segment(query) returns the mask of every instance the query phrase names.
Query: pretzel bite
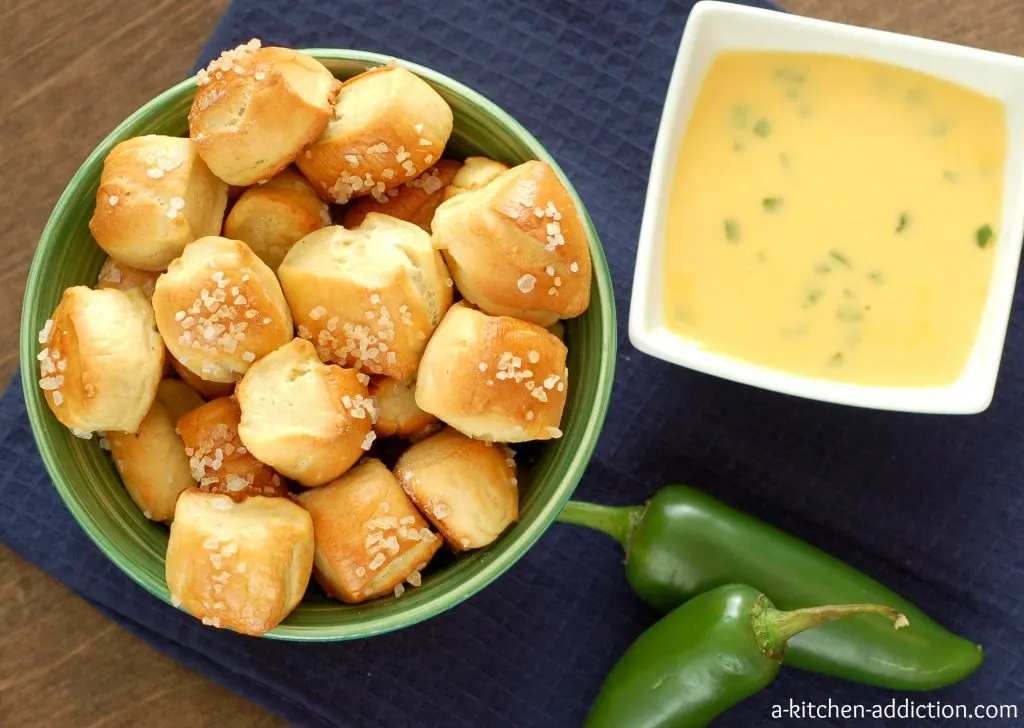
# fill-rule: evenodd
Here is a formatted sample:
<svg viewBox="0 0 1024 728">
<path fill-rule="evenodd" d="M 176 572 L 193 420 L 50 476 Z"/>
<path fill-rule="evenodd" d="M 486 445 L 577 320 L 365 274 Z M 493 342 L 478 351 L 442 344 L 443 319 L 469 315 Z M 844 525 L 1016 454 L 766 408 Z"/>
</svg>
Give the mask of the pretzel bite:
<svg viewBox="0 0 1024 728">
<path fill-rule="evenodd" d="M 440 532 L 453 550 L 458 551 L 480 548 L 491 544 L 511 524 L 518 519 L 518 492 L 515 461 L 511 452 L 506 446 L 471 439 L 451 428 L 447 428 L 411 446 L 398 460 L 394 473 L 402 487 L 420 510 Z"/>
<path fill-rule="evenodd" d="M 416 384 L 414 379 L 398 380 L 380 376 L 370 378 L 369 392 L 376 406 L 377 417 L 374 426 L 375 433 L 381 437 L 399 436 L 415 439 L 423 436 L 438 426 L 437 418 L 416 406 L 415 395 Z"/>
<path fill-rule="evenodd" d="M 180 363 L 202 379 L 213 382 L 231 383 L 239 379 L 254 361 L 290 341 L 293 336 L 292 318 L 279 283 L 272 270 L 242 242 L 220 237 L 208 237 L 192 242 L 157 281 L 153 299 L 157 325 L 169 350 Z"/>
<path fill-rule="evenodd" d="M 227 397 L 214 400 L 186 414 L 178 420 L 178 429 L 184 444 L 192 476 L 204 491 L 225 494 L 239 501 L 251 496 L 283 497 L 288 495 L 288 489 L 281 477 L 268 465 L 260 461 L 245 447 L 238 434 L 241 412 L 235 397 Z"/>
<path fill-rule="evenodd" d="M 575 317 L 586 309 L 590 301 L 591 261 L 585 227 L 574 201 L 554 170 L 546 162 L 530 161 L 502 173 L 481 188 L 455 196 L 438 207 L 432 222 L 433 244 L 442 250 L 456 284 L 463 297 L 489 314 L 511 316 L 547 326 L 559 319 Z"/>
<path fill-rule="evenodd" d="M 452 160 L 442 160 L 415 179 L 387 191 L 387 201 L 380 202 L 372 197 L 361 197 L 350 205 L 344 219 L 345 227 L 352 228 L 358 227 L 369 213 L 375 212 L 411 222 L 429 233 L 434 213 L 443 200 L 446 191 L 462 165 Z"/>
<path fill-rule="evenodd" d="M 173 605 L 183 608 L 208 626 L 230 629 L 247 635 L 262 635 L 274 628 L 297 606 L 304 594 L 311 574 L 314 546 L 312 518 L 303 508 L 287 499 L 256 496 L 239 503 L 223 495 L 190 489 L 182 493 L 177 502 L 166 554 L 165 574 Z"/>
<path fill-rule="evenodd" d="M 219 233 L 227 203 L 227 186 L 212 173 L 197 153 L 196 146 L 190 139 L 150 135 L 129 139 L 116 145 L 105 159 L 93 215 L 89 224 L 90 230 L 101 248 L 120 263 L 147 271 L 163 271 L 182 251 L 187 244 L 198 238 Z"/>
<path fill-rule="evenodd" d="M 489 316 L 460 302 L 451 308 L 430 340 L 420 364 L 415 398 L 418 406 L 470 437 L 497 442 L 515 442 L 556 438 L 562 435 L 559 425 L 567 396 L 566 347 L 559 339 L 541 327 L 514 318 Z"/>
<path fill-rule="evenodd" d="M 484 157 L 474 156 L 465 158 L 463 165 L 445 190 L 444 201 L 464 192 L 479 189 L 510 168 L 506 164 Z"/>
<path fill-rule="evenodd" d="M 147 271 L 131 267 L 119 262 L 113 258 L 108 256 L 101 268 L 95 288 L 114 288 L 124 291 L 134 288 L 140 289 L 147 300 L 151 301 L 156 281 L 161 273 L 156 271 Z"/>
<path fill-rule="evenodd" d="M 130 496 L 146 518 L 156 521 L 170 521 L 173 517 L 177 496 L 187 488 L 195 486 L 184 444 L 176 428 L 177 420 L 190 411 L 203 405 L 203 399 L 181 380 L 165 379 L 159 383 L 156 398 L 136 433 L 108 432 L 106 438 L 117 470 Z"/>
<path fill-rule="evenodd" d="M 156 330 L 152 308 L 140 290 L 92 289 L 82 286 L 65 289 L 59 304 L 39 335 L 40 386 L 51 411 L 58 420 L 79 437 L 90 438 L 93 431 L 136 432 L 154 400 L 164 366 L 164 347 Z"/>
<path fill-rule="evenodd" d="M 453 299 L 446 268 L 439 254 L 431 247 L 429 236 L 414 224 L 372 212 L 357 229 L 349 230 L 339 226 L 326 227 L 303 238 L 290 251 L 277 271 L 300 336 L 313 341 L 322 360 L 358 369 L 369 374 L 381 374 L 401 380 L 414 374 L 427 340 Z"/>
<path fill-rule="evenodd" d="M 298 240 L 317 229 L 332 224 L 328 205 L 320 200 L 316 192 L 306 179 L 289 167 L 264 184 L 248 188 L 240 196 L 228 214 L 224 224 L 224 236 L 242 241 L 272 269 L 276 270 L 287 252 Z"/>
<path fill-rule="evenodd" d="M 319 61 L 292 49 L 273 47 L 264 48 L 255 40 L 224 53 L 196 76 L 197 90 L 189 115 L 189 130 L 200 155 L 215 175 L 231 185 L 246 186 L 268 180 L 288 166 L 300 152 L 324 131 L 332 112 L 332 100 L 340 84 Z"/>
<path fill-rule="evenodd" d="M 356 371 L 322 363 L 310 342 L 299 337 L 253 364 L 237 387 L 236 396 L 241 409 L 241 419 L 238 430 L 242 441 L 255 457 L 306 487 L 322 485 L 336 478 L 353 465 L 371 446 L 375 436 L 371 428 L 375 410 L 366 387 Z"/>
<path fill-rule="evenodd" d="M 313 517 L 316 550 L 314 572 L 319 582 L 328 593 L 345 602 L 356 603 L 389 593 L 402 594 L 402 581 L 415 585 L 419 583 L 419 574 L 443 542 L 429 527 L 389 470 L 377 459 L 367 459 L 330 484 L 301 493 L 297 498 Z"/>
<path fill-rule="evenodd" d="M 396 65 L 389 65 L 364 72 L 344 82 L 337 97 L 333 115 L 322 135 L 297 158 L 296 164 L 325 200 L 344 204 L 355 198 L 370 195 L 380 202 L 387 202 L 387 191 L 417 177 L 440 159 L 453 127 L 453 113 L 442 97 L 427 83 L 411 72 Z"/>
</svg>

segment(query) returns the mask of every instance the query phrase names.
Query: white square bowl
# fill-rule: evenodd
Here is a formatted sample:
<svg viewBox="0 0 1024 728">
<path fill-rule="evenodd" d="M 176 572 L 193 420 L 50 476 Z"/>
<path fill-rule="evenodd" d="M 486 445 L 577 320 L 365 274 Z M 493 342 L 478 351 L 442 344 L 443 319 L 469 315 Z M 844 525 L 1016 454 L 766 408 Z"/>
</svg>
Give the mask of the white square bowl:
<svg viewBox="0 0 1024 728">
<path fill-rule="evenodd" d="M 977 413 L 986 409 L 992 400 L 1015 288 L 1024 231 L 1024 59 L 946 43 L 710 0 L 702 0 L 691 13 L 680 44 L 655 145 L 638 248 L 629 319 L 629 338 L 637 349 L 652 356 L 702 372 L 761 388 L 817 400 L 876 409 L 951 414 Z M 725 49 L 805 52 L 860 57 L 924 72 L 999 99 L 1005 104 L 1009 146 L 1004 167 L 1004 191 L 993 276 L 976 338 L 960 377 L 950 385 L 938 387 L 893 387 L 857 385 L 795 375 L 714 352 L 667 329 L 662 314 L 664 244 L 670 193 L 679 147 L 702 84 L 714 57 Z"/>
</svg>

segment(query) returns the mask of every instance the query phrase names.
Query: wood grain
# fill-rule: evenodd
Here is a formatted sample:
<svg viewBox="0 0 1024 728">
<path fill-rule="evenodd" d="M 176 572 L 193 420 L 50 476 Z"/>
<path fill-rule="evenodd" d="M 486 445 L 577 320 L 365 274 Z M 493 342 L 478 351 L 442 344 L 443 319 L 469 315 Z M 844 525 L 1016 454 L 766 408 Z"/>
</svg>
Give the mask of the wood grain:
<svg viewBox="0 0 1024 728">
<path fill-rule="evenodd" d="M 78 165 L 107 132 L 142 103 L 183 77 L 226 5 L 228 0 L 0 0 L 0 88 L 4 89 L 5 113 L 0 118 L 0 160 L 17 184 L 0 197 L 0 215 L 6 231 L 0 241 L 0 311 L 0 385 L 6 385 L 17 366 L 18 317 L 24 282 L 36 240 L 54 203 Z M 66 589 L 0 545 L 0 726 L 63 728 L 135 726 L 190 728 L 269 727 L 285 725 L 255 706 L 183 668 L 115 626 Z M 864 0 L 786 0 L 793 12 L 1024 55 L 1024 4 L 1019 0 L 976 0 L 972 2 Z"/>
<path fill-rule="evenodd" d="M 58 196 L 83 159 L 113 127 L 152 97 L 184 77 L 226 6 L 228 0 L 0 0 L 0 88 L 4 89 L 5 113 L 0 118 L 0 157 L 11 184 L 0 202 L 5 231 L 0 241 L 0 387 L 7 384 L 17 367 L 20 303 L 35 243 Z M 0 724 L 5 728 L 82 728 L 151 725 L 196 728 L 268 728 L 285 725 L 254 705 L 173 662 L 112 623 L 65 588 L 0 546 Z"/>
</svg>

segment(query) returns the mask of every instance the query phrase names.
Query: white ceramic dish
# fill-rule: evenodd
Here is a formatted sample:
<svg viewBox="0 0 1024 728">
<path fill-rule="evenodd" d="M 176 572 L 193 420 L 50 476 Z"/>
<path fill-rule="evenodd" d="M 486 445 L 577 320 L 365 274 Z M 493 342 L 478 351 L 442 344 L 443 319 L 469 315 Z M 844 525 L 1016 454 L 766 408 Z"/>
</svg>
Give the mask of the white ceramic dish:
<svg viewBox="0 0 1024 728">
<path fill-rule="evenodd" d="M 712 375 L 774 391 L 825 401 L 868 408 L 965 415 L 985 410 L 992 400 L 1013 298 L 1024 231 L 1024 59 L 941 42 L 709 0 L 703 0 L 692 11 L 678 51 L 655 146 L 638 249 L 629 320 L 629 337 L 635 347 L 649 355 Z M 706 72 L 717 52 L 735 49 L 789 51 L 848 55 L 899 65 L 952 81 L 1002 100 L 1006 108 L 1009 145 L 1004 174 L 1004 197 L 994 272 L 976 339 L 960 378 L 943 387 L 893 387 L 853 385 L 800 376 L 746 362 L 702 348 L 699 342 L 680 337 L 665 326 L 662 315 L 664 241 L 669 197 L 679 146 Z"/>
</svg>

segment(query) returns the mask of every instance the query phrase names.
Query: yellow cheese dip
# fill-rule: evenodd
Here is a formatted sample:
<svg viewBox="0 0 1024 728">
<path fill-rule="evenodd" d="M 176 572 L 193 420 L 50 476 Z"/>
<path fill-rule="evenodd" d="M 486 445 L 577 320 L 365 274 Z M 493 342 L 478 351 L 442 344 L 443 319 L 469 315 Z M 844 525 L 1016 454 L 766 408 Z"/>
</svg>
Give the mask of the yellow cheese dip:
<svg viewBox="0 0 1024 728">
<path fill-rule="evenodd" d="M 992 271 L 1000 217 L 1007 136 L 1005 109 L 1000 101 L 920 72 L 857 58 L 771 52 L 728 52 L 718 55 L 705 78 L 681 144 L 672 189 L 666 241 L 664 316 L 669 329 L 714 351 L 791 373 L 861 384 L 900 386 L 946 385 L 960 375 L 977 334 Z"/>
</svg>

